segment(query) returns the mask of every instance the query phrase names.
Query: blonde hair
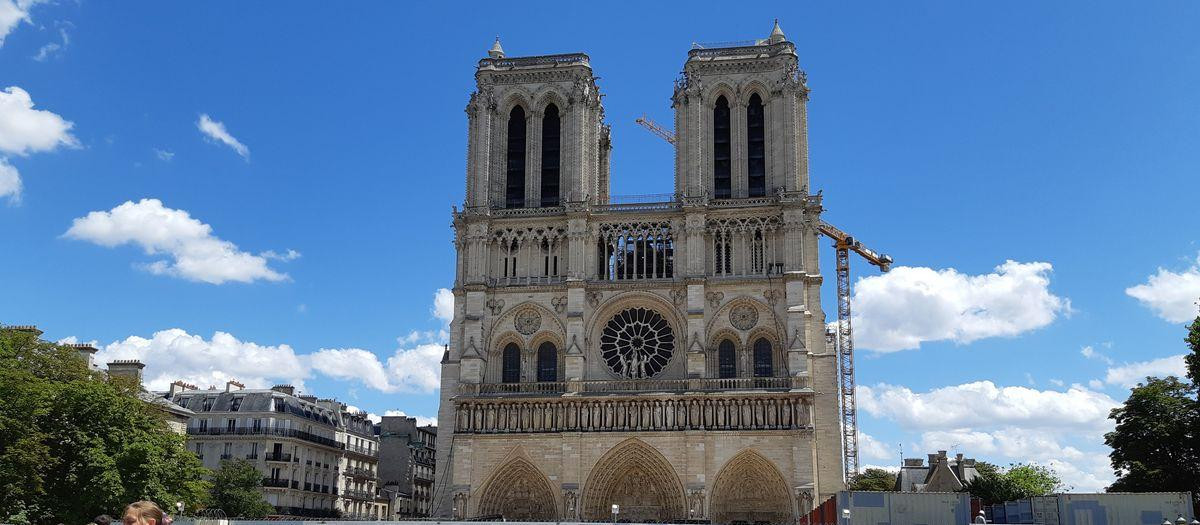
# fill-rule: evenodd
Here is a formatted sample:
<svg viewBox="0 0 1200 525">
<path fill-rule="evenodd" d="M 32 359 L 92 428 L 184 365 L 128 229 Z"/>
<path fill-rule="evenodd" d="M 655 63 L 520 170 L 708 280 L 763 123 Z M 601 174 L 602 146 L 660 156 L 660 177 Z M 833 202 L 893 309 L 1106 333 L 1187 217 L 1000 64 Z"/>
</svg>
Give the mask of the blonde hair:
<svg viewBox="0 0 1200 525">
<path fill-rule="evenodd" d="M 131 510 L 141 523 L 146 523 L 147 520 L 154 519 L 155 525 L 162 525 L 164 520 L 164 513 L 156 503 L 147 500 L 143 500 L 129 504 L 125 510 L 125 514 L 129 514 Z"/>
</svg>

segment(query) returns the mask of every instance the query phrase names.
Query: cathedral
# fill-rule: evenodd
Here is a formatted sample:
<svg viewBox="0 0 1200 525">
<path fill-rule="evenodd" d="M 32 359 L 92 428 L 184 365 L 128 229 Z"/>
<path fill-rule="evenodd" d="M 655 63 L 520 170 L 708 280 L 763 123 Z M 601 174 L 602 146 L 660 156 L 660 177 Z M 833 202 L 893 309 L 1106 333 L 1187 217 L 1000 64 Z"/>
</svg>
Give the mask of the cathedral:
<svg viewBox="0 0 1200 525">
<path fill-rule="evenodd" d="M 465 200 L 452 214 L 457 258 L 450 343 L 442 362 L 434 516 L 461 519 L 489 517 L 525 521 L 629 521 L 790 522 L 844 486 L 835 355 L 826 337 L 818 259 L 820 198 L 809 185 L 805 73 L 799 68 L 796 48 L 777 25 L 766 39 L 728 44 L 691 46 L 671 99 L 675 114 L 675 153 L 674 192 L 668 195 L 629 197 L 609 195 L 611 136 L 588 55 L 580 53 L 509 58 L 498 42 L 478 64 L 469 104 Z"/>
</svg>

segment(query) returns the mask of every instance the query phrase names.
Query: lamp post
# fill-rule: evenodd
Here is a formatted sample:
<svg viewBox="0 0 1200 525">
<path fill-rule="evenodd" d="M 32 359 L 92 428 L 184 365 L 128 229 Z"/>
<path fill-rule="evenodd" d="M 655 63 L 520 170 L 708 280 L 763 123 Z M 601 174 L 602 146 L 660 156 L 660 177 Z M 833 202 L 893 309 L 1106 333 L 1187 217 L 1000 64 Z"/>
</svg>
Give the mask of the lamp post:
<svg viewBox="0 0 1200 525">
<path fill-rule="evenodd" d="M 177 516 L 183 516 L 185 505 L 182 501 L 178 501 L 175 503 L 175 507 L 177 510 Z"/>
<path fill-rule="evenodd" d="M 618 504 L 612 504 L 611 506 L 612 520 L 615 525 L 617 521 L 617 517 L 619 513 L 620 507 Z"/>
<path fill-rule="evenodd" d="M 842 509 L 842 518 L 844 522 L 844 525 L 850 525 L 850 519 L 851 513 L 850 509 L 846 508 L 847 509 Z"/>
</svg>

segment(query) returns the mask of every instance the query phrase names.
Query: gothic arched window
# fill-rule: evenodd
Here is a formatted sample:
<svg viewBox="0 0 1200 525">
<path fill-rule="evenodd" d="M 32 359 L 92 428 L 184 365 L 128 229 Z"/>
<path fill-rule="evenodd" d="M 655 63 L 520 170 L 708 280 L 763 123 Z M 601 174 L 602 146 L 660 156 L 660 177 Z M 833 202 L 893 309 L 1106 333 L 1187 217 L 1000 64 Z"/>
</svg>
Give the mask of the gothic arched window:
<svg viewBox="0 0 1200 525">
<path fill-rule="evenodd" d="M 510 112 L 508 124 L 505 204 L 505 208 L 519 208 L 524 206 L 525 188 L 526 134 L 526 121 L 524 109 L 520 106 L 515 106 Z"/>
<path fill-rule="evenodd" d="M 718 363 L 718 378 L 732 378 L 736 377 L 736 355 L 734 345 L 732 341 L 726 339 L 719 344 L 717 353 Z"/>
<path fill-rule="evenodd" d="M 520 382 L 521 368 L 521 357 L 519 347 L 514 343 L 510 343 L 503 349 L 502 362 L 502 382 L 507 383 L 515 383 Z"/>
<path fill-rule="evenodd" d="M 547 207 L 558 206 L 560 201 L 560 123 L 559 110 L 554 104 L 550 104 L 545 110 L 542 123 L 541 184 L 541 207 Z"/>
<path fill-rule="evenodd" d="M 714 180 L 714 198 L 722 199 L 731 197 L 731 147 L 730 108 L 726 98 L 722 96 L 717 99 L 714 109 L 713 118 L 714 164 L 713 168 Z"/>
<path fill-rule="evenodd" d="M 752 94 L 747 107 L 747 165 L 749 197 L 765 196 L 766 191 L 765 154 L 765 137 L 764 108 L 761 99 L 758 94 Z"/>
<path fill-rule="evenodd" d="M 558 353 L 554 344 L 550 342 L 544 342 L 539 347 L 537 353 L 537 380 L 540 382 L 557 381 L 557 375 Z"/>
<path fill-rule="evenodd" d="M 753 349 L 754 373 L 754 377 L 770 377 L 773 375 L 772 350 L 772 344 L 765 338 L 759 338 L 754 342 Z"/>
</svg>

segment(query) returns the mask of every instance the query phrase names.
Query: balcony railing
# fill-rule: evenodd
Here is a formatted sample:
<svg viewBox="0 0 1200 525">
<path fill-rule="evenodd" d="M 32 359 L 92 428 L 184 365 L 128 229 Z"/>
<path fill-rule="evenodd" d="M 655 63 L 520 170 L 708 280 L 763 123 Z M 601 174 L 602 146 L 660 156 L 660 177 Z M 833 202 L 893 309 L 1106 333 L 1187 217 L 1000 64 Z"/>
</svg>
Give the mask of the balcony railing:
<svg viewBox="0 0 1200 525">
<path fill-rule="evenodd" d="M 374 496 L 369 492 L 364 490 L 350 489 L 345 489 L 343 492 L 343 496 L 350 499 L 369 500 L 373 500 Z"/>
<path fill-rule="evenodd" d="M 793 377 L 752 377 L 750 378 L 706 378 L 655 380 L 593 380 L 569 382 L 540 382 L 460 384 L 460 393 L 470 395 L 489 395 L 523 393 L 533 394 L 546 393 L 564 393 L 570 391 L 589 393 L 670 392 L 752 390 L 784 390 L 793 388 Z"/>
<path fill-rule="evenodd" d="M 225 460 L 229 460 L 233 458 L 233 454 L 221 454 L 220 459 L 224 461 Z"/>
<path fill-rule="evenodd" d="M 265 455 L 265 461 L 272 462 L 291 462 L 292 458 L 291 454 L 287 453 L 275 452 L 270 452 Z"/>
<path fill-rule="evenodd" d="M 246 455 L 246 459 L 249 460 L 257 460 L 259 456 L 257 453 L 251 453 Z"/>
<path fill-rule="evenodd" d="M 356 467 L 348 467 L 344 473 L 346 476 L 359 478 L 376 479 L 376 472 L 367 469 Z"/>
<path fill-rule="evenodd" d="M 262 483 L 262 487 L 275 488 L 288 488 L 290 484 L 289 480 L 285 479 L 263 478 Z"/>
<path fill-rule="evenodd" d="M 204 436 L 252 436 L 261 435 L 294 438 L 338 449 L 344 449 L 345 445 L 331 438 L 293 429 L 268 427 L 264 428 L 244 427 L 238 427 L 232 429 L 188 427 L 187 435 Z"/>
<path fill-rule="evenodd" d="M 352 445 L 344 445 L 344 449 L 349 452 L 353 452 L 362 455 L 370 457 L 375 457 L 378 453 L 378 449 L 370 449 L 370 448 Z"/>
<path fill-rule="evenodd" d="M 342 514 L 338 511 L 333 509 L 310 509 L 295 507 L 286 507 L 280 506 L 275 508 L 280 515 L 291 516 L 321 518 L 338 518 Z"/>
</svg>

